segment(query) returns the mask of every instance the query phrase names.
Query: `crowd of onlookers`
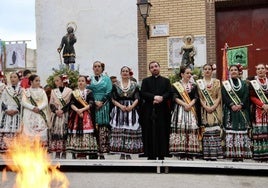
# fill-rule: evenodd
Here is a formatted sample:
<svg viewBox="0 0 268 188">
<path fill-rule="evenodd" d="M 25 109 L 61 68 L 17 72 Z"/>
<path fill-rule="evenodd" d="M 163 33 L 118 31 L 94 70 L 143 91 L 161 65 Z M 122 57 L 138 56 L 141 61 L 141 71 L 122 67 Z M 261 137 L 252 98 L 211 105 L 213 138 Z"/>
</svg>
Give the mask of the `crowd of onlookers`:
<svg viewBox="0 0 268 188">
<path fill-rule="evenodd" d="M 235 65 L 229 67 L 229 80 L 221 81 L 213 77 L 213 66 L 206 63 L 202 68 L 202 78 L 195 80 L 193 79 L 191 67 L 180 67 L 180 80 L 174 83 L 170 83 L 169 79 L 161 76 L 159 63 L 155 61 L 149 62 L 149 70 L 152 75 L 143 79 L 140 86 L 133 76 L 132 70 L 127 66 L 123 66 L 120 70 L 120 79 L 103 74 L 105 67 L 104 63 L 97 61 L 93 63 L 93 75 L 89 77 L 80 75 L 77 80 L 77 88 L 68 88 L 69 83 L 66 75 L 54 75 L 55 88 L 52 88 L 49 94 L 40 86 L 40 77 L 26 69 L 22 75 L 15 72 L 9 75 L 10 83 L 6 84 L 3 80 L 3 75 L 0 75 L 2 81 L 0 85 L 1 96 L 0 101 L 0 151 L 5 153 L 9 141 L 17 135 L 22 134 L 30 138 L 39 135 L 43 145 L 57 158 L 65 159 L 67 153 L 71 153 L 73 159 L 106 159 L 104 154 L 109 153 L 120 154 L 120 159 L 131 159 L 132 154 L 138 154 L 142 157 L 146 157 L 150 160 L 162 160 L 166 157 L 174 156 L 181 160 L 193 160 L 197 158 L 213 161 L 224 158 L 236 161 L 243 161 L 243 159 L 254 159 L 260 161 L 268 161 L 268 80 L 266 76 L 266 68 L 264 64 L 256 65 L 256 75 L 249 80 L 243 80 L 240 76 L 240 67 Z"/>
</svg>

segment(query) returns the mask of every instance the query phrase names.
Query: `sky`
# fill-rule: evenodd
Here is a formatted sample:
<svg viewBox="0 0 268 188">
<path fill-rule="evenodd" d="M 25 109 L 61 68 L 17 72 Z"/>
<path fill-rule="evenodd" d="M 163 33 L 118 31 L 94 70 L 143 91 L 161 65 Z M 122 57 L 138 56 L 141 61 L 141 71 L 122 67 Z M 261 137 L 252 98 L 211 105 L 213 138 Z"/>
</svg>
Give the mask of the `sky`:
<svg viewBox="0 0 268 188">
<path fill-rule="evenodd" d="M 36 49 L 36 43 L 35 20 L 35 0 L 1 0 L 0 7 L 0 39 L 4 41 L 25 40 L 32 40 L 28 42 L 27 43 L 27 48 Z"/>
</svg>

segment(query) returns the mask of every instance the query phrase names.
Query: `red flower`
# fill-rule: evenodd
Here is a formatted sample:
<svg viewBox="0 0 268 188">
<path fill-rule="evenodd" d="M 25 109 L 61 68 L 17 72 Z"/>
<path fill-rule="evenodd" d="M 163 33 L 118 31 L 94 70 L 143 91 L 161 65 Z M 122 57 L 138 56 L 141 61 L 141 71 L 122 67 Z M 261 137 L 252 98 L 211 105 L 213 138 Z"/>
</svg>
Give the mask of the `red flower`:
<svg viewBox="0 0 268 188">
<path fill-rule="evenodd" d="M 91 78 L 88 76 L 86 76 L 86 83 L 89 85 L 91 82 Z"/>
<path fill-rule="evenodd" d="M 69 84 L 69 82 L 68 75 L 62 75 L 61 78 L 63 83 L 68 84 Z"/>
<path fill-rule="evenodd" d="M 134 75 L 132 74 L 134 74 L 132 70 L 130 70 L 129 75 L 132 76 Z"/>
<path fill-rule="evenodd" d="M 0 71 L 0 78 L 4 78 L 5 76 L 3 71 Z"/>
</svg>

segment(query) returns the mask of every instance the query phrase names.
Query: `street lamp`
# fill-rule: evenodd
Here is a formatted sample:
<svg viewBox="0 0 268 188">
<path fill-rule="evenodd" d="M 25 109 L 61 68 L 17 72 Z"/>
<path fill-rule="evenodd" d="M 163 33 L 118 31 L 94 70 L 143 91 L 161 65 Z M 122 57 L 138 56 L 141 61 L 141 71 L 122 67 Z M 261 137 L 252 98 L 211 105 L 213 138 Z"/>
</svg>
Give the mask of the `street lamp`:
<svg viewBox="0 0 268 188">
<path fill-rule="evenodd" d="M 150 29 L 148 24 L 147 23 L 147 17 L 149 17 L 150 7 L 151 9 L 152 5 L 149 1 L 148 3 L 148 0 L 140 0 L 138 4 L 137 2 L 137 5 L 139 9 L 140 15 L 142 16 L 144 23 L 147 36 L 148 40 L 149 38 L 149 34 L 150 30 L 149 32 Z"/>
</svg>

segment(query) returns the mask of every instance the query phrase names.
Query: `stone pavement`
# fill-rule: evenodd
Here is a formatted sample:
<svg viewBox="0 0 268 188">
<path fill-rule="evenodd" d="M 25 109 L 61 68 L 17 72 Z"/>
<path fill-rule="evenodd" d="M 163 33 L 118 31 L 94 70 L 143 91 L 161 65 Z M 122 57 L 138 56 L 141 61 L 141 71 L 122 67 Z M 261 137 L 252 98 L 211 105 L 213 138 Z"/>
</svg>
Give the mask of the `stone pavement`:
<svg viewBox="0 0 268 188">
<path fill-rule="evenodd" d="M 106 160 L 72 160 L 69 154 L 66 160 L 53 160 L 53 164 L 59 162 L 61 165 L 61 169 L 66 175 L 70 183 L 70 188 L 144 188 L 142 187 L 151 188 L 191 188 L 195 187 L 200 188 L 252 188 L 252 187 L 263 188 L 268 186 L 268 163 L 258 163 L 252 160 L 241 162 L 233 162 L 225 160 L 221 160 L 216 162 L 208 162 L 203 160 L 185 161 L 178 160 L 174 157 L 166 159 L 162 161 L 149 161 L 144 158 L 140 158 L 136 155 L 132 155 L 132 160 L 118 160 L 120 155 L 106 155 Z M 8 181 L 4 182 L 0 182 L 0 188 L 12 188 L 14 183 L 15 173 L 11 172 L 7 172 Z M 164 167 L 169 165 L 169 174 L 163 173 L 157 174 L 156 172 L 157 166 L 161 167 L 161 172 L 164 172 Z M 2 171 L 4 167 L 4 162 L 0 160 L 0 164 L 2 168 L 0 171 L 0 177 L 2 177 Z"/>
<path fill-rule="evenodd" d="M 200 188 L 261 188 L 267 188 L 268 182 L 268 177 L 256 176 L 227 175 L 211 174 L 177 173 L 161 174 L 142 172 L 136 173 L 138 172 L 65 172 L 66 175 L 70 183 L 69 187 L 72 188 L 145 188 L 143 187 L 150 188 L 191 188 L 195 187 Z M 13 188 L 15 174 L 10 172 L 7 175 L 9 179 L 8 181 L 0 183 L 1 188 Z M 1 171 L 0 173 L 1 177 L 2 175 Z"/>
</svg>

